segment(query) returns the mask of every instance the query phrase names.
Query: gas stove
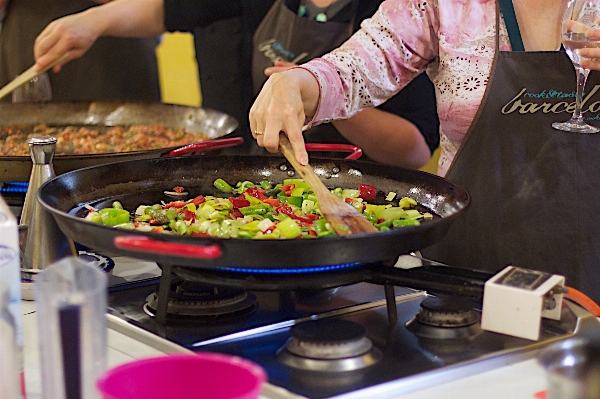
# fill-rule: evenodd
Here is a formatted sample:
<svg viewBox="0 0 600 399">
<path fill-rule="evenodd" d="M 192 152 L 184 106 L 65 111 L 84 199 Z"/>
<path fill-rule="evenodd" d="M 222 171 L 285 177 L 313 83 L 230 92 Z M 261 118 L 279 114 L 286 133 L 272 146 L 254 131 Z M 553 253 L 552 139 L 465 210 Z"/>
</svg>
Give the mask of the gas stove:
<svg viewBox="0 0 600 399">
<path fill-rule="evenodd" d="M 567 302 L 563 304 L 560 321 L 543 319 L 539 341 L 534 341 L 481 330 L 481 302 L 460 296 L 431 295 L 421 290 L 362 282 L 339 287 L 323 289 L 269 290 L 244 290 L 234 287 L 219 287 L 172 277 L 165 283 L 164 275 L 160 277 L 114 285 L 108 294 L 110 327 L 166 352 L 203 351 L 225 353 L 246 358 L 262 366 L 269 376 L 270 397 L 341 398 L 391 398 L 423 388 L 532 358 L 548 344 L 582 334 L 600 334 L 600 325 L 593 316 L 578 306 Z M 168 290 L 168 300 L 159 299 Z"/>
</svg>

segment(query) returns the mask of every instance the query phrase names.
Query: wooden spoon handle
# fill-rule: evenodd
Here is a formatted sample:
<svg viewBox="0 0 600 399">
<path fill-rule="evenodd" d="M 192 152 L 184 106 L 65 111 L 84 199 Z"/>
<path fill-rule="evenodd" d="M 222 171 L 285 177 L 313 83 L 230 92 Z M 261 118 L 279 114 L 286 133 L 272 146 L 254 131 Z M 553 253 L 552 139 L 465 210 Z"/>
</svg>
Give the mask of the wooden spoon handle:
<svg viewBox="0 0 600 399">
<path fill-rule="evenodd" d="M 35 70 L 35 65 L 31 67 L 19 75 L 14 79 L 6 85 L 0 89 L 0 99 L 1 99 L 22 85 L 28 82 L 35 77 L 43 73 L 54 66 L 60 63 L 65 61 L 69 54 L 68 52 L 61 57 L 43 69 L 39 71 Z"/>
<path fill-rule="evenodd" d="M 286 135 L 282 132 L 280 135 L 280 149 L 282 153 L 292 166 L 301 176 L 315 193 L 320 192 L 330 192 L 327 188 L 316 174 L 310 165 L 301 165 L 296 159 L 290 142 Z"/>
</svg>

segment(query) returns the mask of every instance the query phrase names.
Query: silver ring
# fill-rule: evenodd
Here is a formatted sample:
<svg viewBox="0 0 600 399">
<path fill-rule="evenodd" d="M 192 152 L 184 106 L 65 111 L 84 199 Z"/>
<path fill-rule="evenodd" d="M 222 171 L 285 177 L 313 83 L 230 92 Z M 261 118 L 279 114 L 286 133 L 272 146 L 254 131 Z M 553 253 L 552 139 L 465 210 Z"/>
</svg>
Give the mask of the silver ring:
<svg viewBox="0 0 600 399">
<path fill-rule="evenodd" d="M 256 136 L 262 135 L 265 133 L 260 131 L 255 130 L 254 133 Z"/>
</svg>

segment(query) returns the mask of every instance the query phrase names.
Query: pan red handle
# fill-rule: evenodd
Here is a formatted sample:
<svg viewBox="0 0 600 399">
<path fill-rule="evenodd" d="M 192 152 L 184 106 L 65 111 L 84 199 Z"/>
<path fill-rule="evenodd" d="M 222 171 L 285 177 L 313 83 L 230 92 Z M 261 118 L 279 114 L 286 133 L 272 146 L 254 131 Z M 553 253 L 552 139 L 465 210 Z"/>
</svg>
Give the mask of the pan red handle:
<svg viewBox="0 0 600 399">
<path fill-rule="evenodd" d="M 175 149 L 163 155 L 165 157 L 180 156 L 201 151 L 211 151 L 236 146 L 242 144 L 245 140 L 241 137 L 235 137 L 231 138 L 210 140 L 199 142 L 194 143 Z"/>
<path fill-rule="evenodd" d="M 305 145 L 307 151 L 316 151 L 339 152 L 349 152 L 350 154 L 344 159 L 351 160 L 355 160 L 359 159 L 362 155 L 362 149 L 356 146 L 349 144 L 325 144 L 309 143 Z"/>
<path fill-rule="evenodd" d="M 214 259 L 219 257 L 222 253 L 220 246 L 216 245 L 208 245 L 202 246 L 198 245 L 184 244 L 153 240 L 147 237 L 139 236 L 119 236 L 114 238 L 114 244 L 117 248 L 140 252 L 200 259 Z"/>
</svg>

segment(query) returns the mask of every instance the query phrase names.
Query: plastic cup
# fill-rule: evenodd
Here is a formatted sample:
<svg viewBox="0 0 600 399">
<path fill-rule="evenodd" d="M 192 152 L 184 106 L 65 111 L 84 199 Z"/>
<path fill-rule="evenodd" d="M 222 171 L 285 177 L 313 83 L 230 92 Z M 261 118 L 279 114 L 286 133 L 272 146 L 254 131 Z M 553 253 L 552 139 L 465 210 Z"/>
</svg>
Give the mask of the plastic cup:
<svg viewBox="0 0 600 399">
<path fill-rule="evenodd" d="M 238 357 L 214 353 L 200 353 L 192 354 L 163 356 L 138 360 L 120 365 L 105 372 L 97 381 L 97 386 L 104 399 L 179 399 L 183 398 L 212 399 L 255 399 L 259 396 L 262 385 L 266 380 L 266 373 L 261 367 L 251 362 Z"/>
</svg>

